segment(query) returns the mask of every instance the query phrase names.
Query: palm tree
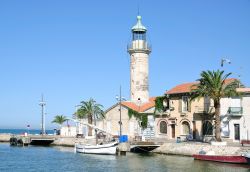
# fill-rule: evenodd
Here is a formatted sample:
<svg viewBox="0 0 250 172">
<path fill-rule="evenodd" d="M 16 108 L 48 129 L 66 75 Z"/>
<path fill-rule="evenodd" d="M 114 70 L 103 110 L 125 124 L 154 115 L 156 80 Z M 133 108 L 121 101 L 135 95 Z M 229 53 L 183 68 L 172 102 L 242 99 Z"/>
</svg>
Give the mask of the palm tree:
<svg viewBox="0 0 250 172">
<path fill-rule="evenodd" d="M 62 115 L 56 115 L 53 121 L 52 122 L 52 123 L 56 123 L 60 125 L 60 128 L 64 122 L 68 120 L 67 119 L 66 116 Z"/>
<path fill-rule="evenodd" d="M 220 103 L 220 99 L 224 97 L 229 97 L 237 95 L 236 89 L 239 85 L 239 81 L 235 79 L 232 80 L 226 79 L 232 74 L 230 73 L 223 75 L 225 71 L 216 70 L 218 71 L 213 71 L 207 70 L 209 71 L 202 71 L 200 75 L 202 77 L 196 81 L 200 81 L 198 82 L 199 83 L 192 86 L 192 91 L 191 100 L 198 98 L 205 97 L 205 96 L 209 97 L 213 100 L 214 104 L 215 111 L 214 115 L 215 119 L 215 137 L 217 141 L 221 141 L 221 130 L 220 111 L 220 107 L 221 107 Z"/>
<path fill-rule="evenodd" d="M 101 104 L 97 104 L 95 100 L 91 98 L 87 101 L 82 101 L 80 105 L 81 105 L 79 109 L 77 110 L 76 115 L 76 116 L 78 119 L 82 119 L 86 117 L 88 118 L 88 123 L 91 124 L 92 124 L 94 119 L 95 123 L 96 126 L 96 119 L 103 118 L 104 116 L 104 111 L 102 110 L 103 106 Z M 88 136 L 92 136 L 92 128 L 90 127 L 88 127 Z"/>
</svg>

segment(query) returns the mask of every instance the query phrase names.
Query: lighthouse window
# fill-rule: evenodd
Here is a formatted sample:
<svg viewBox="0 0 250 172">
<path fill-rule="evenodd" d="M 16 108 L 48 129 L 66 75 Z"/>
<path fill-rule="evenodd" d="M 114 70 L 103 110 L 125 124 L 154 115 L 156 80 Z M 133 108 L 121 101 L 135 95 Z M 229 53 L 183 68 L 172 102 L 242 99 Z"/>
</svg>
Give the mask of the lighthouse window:
<svg viewBox="0 0 250 172">
<path fill-rule="evenodd" d="M 133 35 L 133 40 L 146 40 L 146 34 L 143 32 L 134 32 Z"/>
</svg>

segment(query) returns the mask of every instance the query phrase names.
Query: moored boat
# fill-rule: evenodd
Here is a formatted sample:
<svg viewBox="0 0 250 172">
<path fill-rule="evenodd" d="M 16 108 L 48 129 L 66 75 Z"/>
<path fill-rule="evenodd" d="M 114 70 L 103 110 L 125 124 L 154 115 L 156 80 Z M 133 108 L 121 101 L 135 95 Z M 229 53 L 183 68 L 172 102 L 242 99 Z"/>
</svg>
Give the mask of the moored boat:
<svg viewBox="0 0 250 172">
<path fill-rule="evenodd" d="M 245 164 L 247 163 L 247 159 L 243 156 L 231 155 L 209 155 L 199 154 L 195 154 L 193 155 L 194 159 L 198 160 L 213 161 L 217 162 L 230 163 Z"/>
<path fill-rule="evenodd" d="M 96 145 L 88 145 L 80 144 L 76 144 L 75 147 L 76 152 L 80 153 L 91 154 L 99 154 L 114 155 L 118 152 L 117 151 L 118 142 L 112 142 L 112 143 Z"/>
<path fill-rule="evenodd" d="M 250 165 L 250 153 L 246 153 L 248 154 L 244 154 L 244 156 L 246 159 L 248 164 Z"/>
</svg>

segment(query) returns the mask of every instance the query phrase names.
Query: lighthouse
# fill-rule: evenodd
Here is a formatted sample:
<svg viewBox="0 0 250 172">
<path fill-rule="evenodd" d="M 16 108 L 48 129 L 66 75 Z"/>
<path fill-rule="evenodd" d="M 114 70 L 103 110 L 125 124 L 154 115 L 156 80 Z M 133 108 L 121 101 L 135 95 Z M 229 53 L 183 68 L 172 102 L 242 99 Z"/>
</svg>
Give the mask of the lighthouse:
<svg viewBox="0 0 250 172">
<path fill-rule="evenodd" d="M 132 39 L 131 43 L 128 44 L 128 52 L 130 55 L 130 95 L 131 101 L 137 104 L 138 102 L 143 103 L 145 103 L 149 101 L 149 91 L 148 76 L 149 72 L 148 68 L 149 55 L 151 52 L 151 48 L 147 41 L 147 39 L 146 34 L 147 30 L 145 26 L 144 27 L 141 20 L 141 16 L 137 16 L 137 23 L 133 26 L 131 30 L 132 32 Z"/>
</svg>

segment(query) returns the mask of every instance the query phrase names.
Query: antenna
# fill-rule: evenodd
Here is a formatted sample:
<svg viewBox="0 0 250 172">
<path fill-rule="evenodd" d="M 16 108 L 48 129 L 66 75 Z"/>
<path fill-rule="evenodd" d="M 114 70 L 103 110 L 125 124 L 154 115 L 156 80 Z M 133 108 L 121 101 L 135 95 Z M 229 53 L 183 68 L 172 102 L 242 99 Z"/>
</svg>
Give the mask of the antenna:
<svg viewBox="0 0 250 172">
<path fill-rule="evenodd" d="M 239 84 L 239 88 L 241 87 L 241 83 L 240 85 L 242 75 L 241 75 L 243 67 L 241 66 L 240 66 L 238 74 Z"/>
<path fill-rule="evenodd" d="M 141 15 L 140 14 L 140 9 L 139 2 L 138 0 L 137 9 L 137 16 Z"/>
</svg>

